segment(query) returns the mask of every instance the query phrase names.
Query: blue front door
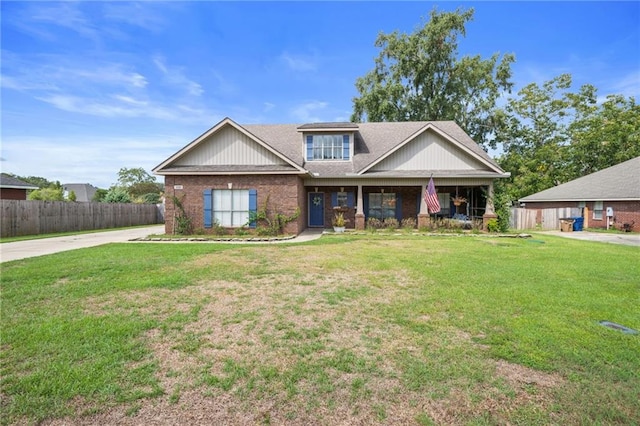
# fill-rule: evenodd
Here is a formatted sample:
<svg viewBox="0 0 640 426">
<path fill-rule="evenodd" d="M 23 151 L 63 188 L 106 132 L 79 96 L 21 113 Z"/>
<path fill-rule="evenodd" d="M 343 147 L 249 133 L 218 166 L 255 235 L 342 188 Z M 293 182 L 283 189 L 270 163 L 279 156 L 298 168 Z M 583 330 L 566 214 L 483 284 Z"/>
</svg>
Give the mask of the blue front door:
<svg viewBox="0 0 640 426">
<path fill-rule="evenodd" d="M 308 214 L 309 222 L 309 227 L 324 227 L 324 193 L 316 192 L 310 192 L 308 195 L 308 206 L 309 216 Z"/>
</svg>

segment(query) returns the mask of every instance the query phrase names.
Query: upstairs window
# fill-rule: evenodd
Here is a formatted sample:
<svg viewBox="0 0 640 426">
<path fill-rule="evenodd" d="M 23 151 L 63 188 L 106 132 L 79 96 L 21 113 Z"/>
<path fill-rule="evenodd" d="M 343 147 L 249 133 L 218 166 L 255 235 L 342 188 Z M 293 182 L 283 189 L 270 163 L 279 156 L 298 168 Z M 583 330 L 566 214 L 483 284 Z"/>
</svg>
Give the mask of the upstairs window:
<svg viewBox="0 0 640 426">
<path fill-rule="evenodd" d="M 349 160 L 350 155 L 349 142 L 349 135 L 330 134 L 332 135 L 307 135 L 306 139 L 307 151 L 307 161 L 324 160 Z"/>
</svg>

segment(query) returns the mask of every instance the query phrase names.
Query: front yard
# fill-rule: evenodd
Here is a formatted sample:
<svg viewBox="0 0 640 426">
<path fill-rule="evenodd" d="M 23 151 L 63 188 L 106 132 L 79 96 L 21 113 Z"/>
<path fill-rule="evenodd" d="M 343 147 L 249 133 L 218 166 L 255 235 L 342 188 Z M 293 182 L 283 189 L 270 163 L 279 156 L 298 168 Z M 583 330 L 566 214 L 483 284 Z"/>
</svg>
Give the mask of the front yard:
<svg viewBox="0 0 640 426">
<path fill-rule="evenodd" d="M 144 244 L 117 244 L 2 264 L 2 314 L 1 402 L 2 424 L 237 424 L 631 424 L 640 422 L 640 335 L 627 334 L 601 326 L 598 321 L 609 320 L 640 331 L 640 268 L 638 248 L 578 241 L 547 236 L 532 240 L 460 236 L 440 237 L 372 235 L 327 236 L 304 245 Z"/>
</svg>

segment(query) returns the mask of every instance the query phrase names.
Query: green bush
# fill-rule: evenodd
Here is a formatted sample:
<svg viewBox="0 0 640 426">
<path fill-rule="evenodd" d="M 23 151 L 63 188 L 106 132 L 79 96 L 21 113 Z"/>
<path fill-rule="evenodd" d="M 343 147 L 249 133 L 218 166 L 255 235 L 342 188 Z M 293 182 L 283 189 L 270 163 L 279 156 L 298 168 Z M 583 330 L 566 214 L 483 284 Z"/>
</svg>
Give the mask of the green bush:
<svg viewBox="0 0 640 426">
<path fill-rule="evenodd" d="M 129 194 L 124 188 L 116 187 L 112 187 L 107 193 L 104 198 L 104 201 L 108 203 L 130 203 L 131 199 Z"/>
<path fill-rule="evenodd" d="M 487 223 L 487 229 L 489 232 L 494 233 L 500 232 L 500 227 L 497 219 L 490 219 Z"/>
</svg>

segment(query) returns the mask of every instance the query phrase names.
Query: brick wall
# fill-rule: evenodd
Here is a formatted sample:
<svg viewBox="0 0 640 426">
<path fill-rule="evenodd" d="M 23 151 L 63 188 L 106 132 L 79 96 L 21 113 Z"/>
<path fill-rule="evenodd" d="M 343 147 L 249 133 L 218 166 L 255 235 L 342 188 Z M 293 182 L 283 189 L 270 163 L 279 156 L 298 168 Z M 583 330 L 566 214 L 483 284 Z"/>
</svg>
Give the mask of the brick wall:
<svg viewBox="0 0 640 426">
<path fill-rule="evenodd" d="M 23 189 L 6 188 L 0 190 L 0 199 L 13 200 L 27 200 L 27 191 Z"/>
<path fill-rule="evenodd" d="M 602 219 L 594 219 L 594 207 L 595 203 L 591 201 L 584 203 L 588 209 L 588 214 L 585 220 L 585 226 L 592 228 L 606 228 L 607 224 L 606 207 L 612 207 L 614 215 L 613 221 L 609 224 L 615 226 L 618 230 L 622 227 L 624 223 L 633 223 L 632 230 L 635 232 L 640 232 L 640 199 L 633 201 L 604 201 Z M 562 208 L 567 207 L 578 208 L 578 202 L 528 202 L 524 205 L 526 209 L 533 209 Z"/>
<path fill-rule="evenodd" d="M 257 193 L 257 203 L 259 209 L 263 207 L 266 200 L 269 199 L 269 208 L 285 215 L 292 215 L 299 206 L 301 214 L 299 218 L 286 226 L 284 232 L 290 234 L 297 234 L 304 230 L 306 222 L 304 215 L 306 208 L 304 197 L 305 192 L 303 182 L 297 175 L 275 175 L 271 176 L 165 176 L 165 190 L 167 195 L 165 217 L 165 232 L 173 235 L 175 207 L 170 197 L 174 195 L 181 200 L 187 214 L 191 218 L 193 229 L 197 231 L 212 232 L 212 229 L 204 229 L 204 213 L 203 190 L 208 189 L 228 189 L 231 182 L 233 189 L 255 189 Z M 182 186 L 182 189 L 176 189 L 176 185 Z"/>
</svg>

